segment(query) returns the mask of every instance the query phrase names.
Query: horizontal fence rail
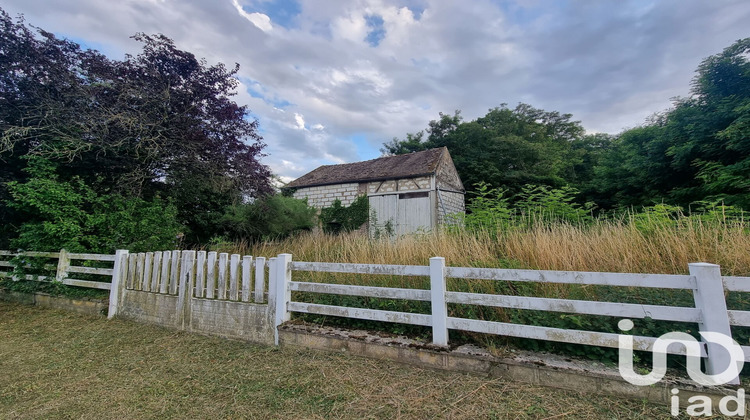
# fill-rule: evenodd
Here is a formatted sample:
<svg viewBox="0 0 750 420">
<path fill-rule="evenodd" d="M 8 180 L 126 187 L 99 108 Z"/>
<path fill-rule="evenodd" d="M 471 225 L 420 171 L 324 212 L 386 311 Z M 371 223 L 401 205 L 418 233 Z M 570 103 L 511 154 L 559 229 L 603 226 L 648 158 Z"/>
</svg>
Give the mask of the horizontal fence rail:
<svg viewBox="0 0 750 420">
<path fill-rule="evenodd" d="M 750 292 L 750 277 L 723 277 L 724 288 L 728 291 L 743 292 Z"/>
<path fill-rule="evenodd" d="M 0 267 L 8 269 L 0 272 L 0 277 L 12 277 L 16 280 L 20 279 L 12 273 L 18 264 L 23 269 L 36 268 L 32 263 L 23 261 L 23 257 L 51 259 L 58 259 L 57 264 L 42 264 L 40 268 L 44 271 L 55 273 L 50 275 L 38 274 L 24 274 L 22 279 L 35 281 L 48 282 L 57 281 L 65 285 L 106 290 L 111 290 L 111 281 L 99 281 L 73 278 L 68 275 L 72 273 L 102 276 L 110 278 L 114 275 L 114 268 L 106 268 L 72 265 L 73 261 L 115 262 L 115 255 L 82 253 L 70 253 L 62 249 L 60 252 L 22 252 L 0 251 Z M 10 260 L 21 257 L 20 261 L 14 263 Z"/>
<path fill-rule="evenodd" d="M 478 268 L 446 267 L 446 276 L 452 278 L 498 280 L 510 281 L 590 285 L 636 287 L 670 289 L 693 289 L 695 285 L 695 278 L 685 275 L 637 274 L 557 271 Z"/>
<path fill-rule="evenodd" d="M 640 319 L 649 318 L 656 320 L 697 323 L 701 321 L 701 310 L 693 308 L 638 304 L 632 304 L 613 302 L 605 302 L 533 297 L 502 295 L 496 295 L 456 292 L 446 292 L 446 301 L 450 303 L 532 310 L 573 313 L 578 314 L 609 316 L 624 318 L 636 318 Z"/>
<path fill-rule="evenodd" d="M 305 262 L 291 262 L 291 269 L 297 271 L 323 272 L 334 273 L 373 274 L 408 276 L 429 276 L 429 268 L 424 266 L 404 265 L 361 264 L 339 263 Z"/>
<path fill-rule="evenodd" d="M 505 269 L 465 267 L 446 267 L 443 258 L 432 258 L 428 266 L 333 263 L 291 261 L 291 254 L 281 254 L 270 261 L 278 297 L 276 321 L 277 326 L 289 319 L 292 312 L 333 316 L 431 327 L 433 331 L 433 344 L 447 345 L 449 329 L 522 338 L 614 348 L 619 348 L 620 334 L 452 317 L 447 315 L 447 304 L 454 304 L 566 313 L 677 322 L 696 323 L 701 331 L 721 332 L 731 337 L 730 326 L 750 326 L 750 311 L 727 310 L 724 292 L 750 292 L 750 277 L 721 277 L 718 266 L 704 263 L 690 264 L 690 275 L 637 274 Z M 477 280 L 566 284 L 570 285 L 669 289 L 691 291 L 695 298 L 695 307 L 686 307 L 610 302 L 462 292 L 446 290 L 446 278 L 470 281 Z M 421 276 L 430 278 L 430 289 L 414 289 L 341 284 L 293 280 L 294 271 L 401 276 Z M 293 301 L 291 292 L 352 296 L 425 302 L 430 302 L 431 314 L 422 314 Z M 701 356 L 707 359 L 707 372 L 720 372 L 723 365 L 727 363 L 726 356 L 710 342 L 702 342 L 700 348 Z M 653 351 L 657 337 L 633 336 L 633 350 Z M 685 355 L 686 344 L 668 346 L 667 353 Z M 746 360 L 750 361 L 750 346 L 742 346 Z"/>
</svg>

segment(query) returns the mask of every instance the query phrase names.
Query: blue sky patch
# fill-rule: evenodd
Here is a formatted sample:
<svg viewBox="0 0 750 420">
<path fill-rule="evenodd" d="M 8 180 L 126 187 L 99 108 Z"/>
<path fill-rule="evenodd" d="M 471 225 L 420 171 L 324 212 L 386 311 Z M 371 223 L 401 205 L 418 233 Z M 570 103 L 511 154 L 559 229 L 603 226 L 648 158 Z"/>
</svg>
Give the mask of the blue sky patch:
<svg viewBox="0 0 750 420">
<path fill-rule="evenodd" d="M 252 7 L 246 6 L 242 9 L 249 13 L 258 12 L 267 15 L 271 20 L 272 24 L 281 26 L 288 29 L 296 26 L 295 18 L 301 13 L 301 7 L 297 0 L 275 0 L 271 1 L 262 1 L 254 2 Z"/>
<path fill-rule="evenodd" d="M 381 154 L 378 147 L 373 146 L 367 139 L 367 135 L 359 133 L 352 136 L 351 139 L 355 145 L 357 154 L 360 160 L 368 160 L 380 157 Z"/>
<path fill-rule="evenodd" d="M 93 41 L 65 33 L 61 33 L 57 35 L 68 40 L 76 43 L 80 45 L 83 50 L 88 49 L 96 50 L 97 51 L 108 56 L 108 57 L 121 59 L 124 54 L 124 52 L 110 45 Z"/>
<path fill-rule="evenodd" d="M 262 99 L 266 103 L 271 105 L 279 109 L 283 109 L 288 106 L 292 105 L 292 103 L 284 99 L 277 98 L 273 97 L 268 97 L 262 90 L 257 88 L 261 84 L 257 81 L 252 79 L 240 77 L 238 79 L 247 87 L 247 91 L 252 97 Z"/>
<path fill-rule="evenodd" d="M 385 36 L 384 21 L 381 16 L 373 15 L 365 16 L 366 25 L 370 29 L 367 34 L 365 40 L 369 45 L 373 47 L 377 47 Z"/>
</svg>

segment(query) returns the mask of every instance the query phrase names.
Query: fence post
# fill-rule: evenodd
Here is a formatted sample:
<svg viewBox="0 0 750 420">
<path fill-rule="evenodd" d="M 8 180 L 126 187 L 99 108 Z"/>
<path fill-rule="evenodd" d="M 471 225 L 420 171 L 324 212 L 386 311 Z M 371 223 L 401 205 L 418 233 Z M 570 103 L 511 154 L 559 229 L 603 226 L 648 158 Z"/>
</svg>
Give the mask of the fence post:
<svg viewBox="0 0 750 420">
<path fill-rule="evenodd" d="M 180 326 L 183 330 L 190 321 L 190 307 L 194 289 L 193 284 L 193 279 L 195 275 L 195 251 L 182 251 L 182 262 L 180 265 L 180 272 L 177 299 L 177 307 L 182 315 L 181 318 Z"/>
<path fill-rule="evenodd" d="M 110 319 L 117 315 L 121 290 L 123 290 L 126 282 L 125 280 L 128 264 L 128 250 L 116 250 L 109 299 L 108 315 L 106 316 Z"/>
<path fill-rule="evenodd" d="M 275 344 L 278 345 L 279 341 L 278 327 L 284 322 L 290 320 L 291 315 L 288 309 L 288 303 L 291 299 L 291 291 L 288 284 L 291 280 L 291 266 L 292 254 L 279 254 L 276 259 L 276 267 L 275 274 L 276 300 L 275 321 L 274 325 L 275 329 Z"/>
<path fill-rule="evenodd" d="M 695 277 L 696 286 L 693 292 L 696 308 L 700 309 L 702 314 L 702 320 L 699 324 L 700 332 L 713 332 L 723 334 L 731 338 L 732 336 L 725 299 L 723 283 L 719 265 L 706 263 L 689 263 L 689 274 Z M 727 350 L 719 344 L 703 340 L 706 344 L 707 349 L 706 370 L 709 375 L 719 374 L 727 369 L 732 360 Z M 730 384 L 736 385 L 740 384 L 739 378 L 735 378 Z"/>
<path fill-rule="evenodd" d="M 254 301 L 257 303 L 262 303 L 264 299 L 265 279 L 265 264 L 266 260 L 265 257 L 256 257 L 255 264 L 255 273 L 254 280 L 255 278 L 254 291 Z M 271 288 L 272 290 L 272 286 L 269 286 L 269 292 Z"/>
<path fill-rule="evenodd" d="M 190 250 L 181 252 L 182 261 L 180 265 L 178 292 L 178 300 L 177 307 L 180 312 L 180 327 L 184 330 L 186 325 L 190 323 L 191 305 L 191 300 L 194 290 L 193 284 L 194 274 L 194 265 L 196 251 Z"/>
<path fill-rule="evenodd" d="M 446 288 L 445 271 L 445 259 L 442 257 L 432 257 L 430 261 L 431 308 L 431 313 L 433 336 L 433 344 L 444 346 L 448 345 L 447 312 L 447 307 L 445 299 Z"/>
<path fill-rule="evenodd" d="M 250 298 L 251 276 L 252 267 L 252 263 L 253 257 L 246 255 L 242 257 L 242 269 L 241 275 L 242 279 L 241 296 L 241 300 L 244 302 L 249 302 Z"/>
<path fill-rule="evenodd" d="M 68 251 L 64 249 L 60 249 L 59 256 L 56 274 L 55 281 L 62 282 L 67 276 L 68 269 L 70 265 L 70 260 Z"/>
</svg>

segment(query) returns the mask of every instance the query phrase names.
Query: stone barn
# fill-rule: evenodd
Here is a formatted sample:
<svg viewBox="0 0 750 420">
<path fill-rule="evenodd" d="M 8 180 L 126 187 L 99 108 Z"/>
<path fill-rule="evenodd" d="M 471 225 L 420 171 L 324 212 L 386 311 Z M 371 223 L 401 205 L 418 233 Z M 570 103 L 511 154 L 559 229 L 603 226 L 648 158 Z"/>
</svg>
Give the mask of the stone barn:
<svg viewBox="0 0 750 420">
<path fill-rule="evenodd" d="M 319 208 L 330 207 L 337 198 L 347 207 L 360 195 L 367 195 L 370 207 L 370 215 L 374 213 L 378 229 L 384 229 L 387 223 L 397 235 L 420 231 L 429 231 L 439 225 L 452 221 L 447 215 L 464 212 L 464 189 L 447 148 L 443 147 L 408 154 L 383 157 L 366 161 L 335 165 L 324 165 L 286 185 L 283 189 L 291 191 L 295 198 L 307 198 L 309 206 Z"/>
</svg>

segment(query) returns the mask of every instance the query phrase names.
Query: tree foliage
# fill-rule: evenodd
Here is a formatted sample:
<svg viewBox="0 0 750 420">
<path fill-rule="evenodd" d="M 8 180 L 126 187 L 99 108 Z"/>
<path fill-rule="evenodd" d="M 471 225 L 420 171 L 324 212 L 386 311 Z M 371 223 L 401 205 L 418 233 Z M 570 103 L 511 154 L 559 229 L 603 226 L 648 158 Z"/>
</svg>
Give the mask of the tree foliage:
<svg viewBox="0 0 750 420">
<path fill-rule="evenodd" d="M 123 197 L 151 200 L 158 196 L 174 200 L 180 221 L 187 226 L 195 242 L 207 238 L 228 205 L 271 192 L 269 169 L 259 161 L 265 144 L 257 132 L 258 122 L 248 118 L 248 110 L 231 100 L 237 81 L 238 66 L 229 69 L 222 64 L 211 65 L 180 49 L 164 35 L 136 34 L 133 39 L 142 44 L 142 52 L 117 60 L 109 59 L 97 51 L 81 49 L 79 45 L 40 29 L 31 28 L 20 18 L 15 22 L 0 8 L 0 158 L 3 164 L 2 184 L 12 181 L 24 182 L 27 178 L 25 157 L 37 156 L 55 163 L 57 175 L 62 182 L 77 179 L 98 193 L 110 191 Z M 16 228 L 24 221 L 12 206 L 2 206 L 0 215 Z M 1 187 L 0 200 L 11 200 L 7 187 Z M 5 237 L 13 235 L 6 226 Z"/>
<path fill-rule="evenodd" d="M 603 200 L 612 199 L 611 204 L 638 205 L 654 204 L 663 200 L 683 206 L 702 201 L 720 201 L 750 210 L 750 59 L 750 37 L 736 42 L 720 53 L 706 58 L 699 66 L 693 81 L 690 97 L 676 100 L 673 108 L 654 117 L 652 123 L 623 132 L 613 144 L 612 150 L 595 170 L 599 179 L 596 188 L 599 197 Z"/>
<path fill-rule="evenodd" d="M 220 219 L 220 231 L 228 238 L 234 240 L 243 240 L 251 242 L 262 240 L 281 239 L 302 231 L 309 231 L 317 225 L 316 209 L 307 205 L 307 201 L 277 194 L 266 196 L 251 203 L 232 205 Z"/>
<path fill-rule="evenodd" d="M 30 175 L 26 182 L 11 181 L 7 186 L 12 199 L 9 204 L 27 221 L 20 226 L 17 237 L 10 244 L 15 248 L 39 251 L 55 251 L 64 248 L 72 252 L 88 252 L 109 253 L 118 248 L 125 248 L 135 252 L 174 248 L 183 228 L 177 221 L 177 209 L 171 202 L 166 202 L 157 196 L 148 202 L 136 197 L 125 197 L 117 193 L 97 193 L 77 175 L 66 181 L 61 180 L 53 163 L 46 159 L 38 157 L 30 157 L 28 166 L 23 170 Z"/>
<path fill-rule="evenodd" d="M 521 191 L 525 184 L 539 184 L 558 187 L 578 180 L 580 174 L 576 172 L 576 166 L 583 162 L 586 151 L 583 147 L 574 148 L 573 143 L 584 139 L 584 130 L 578 121 L 571 121 L 572 115 L 544 111 L 525 104 L 520 104 L 512 110 L 505 105 L 490 110 L 485 116 L 469 122 L 463 121 L 458 110 L 452 115 L 440 114 L 440 119 L 431 121 L 426 131 L 407 135 L 405 140 L 394 139 L 381 150 L 386 154 L 400 154 L 437 147 L 447 146 L 464 184 L 471 190 L 483 181 L 493 187 L 502 187 L 512 195 Z"/>
</svg>

